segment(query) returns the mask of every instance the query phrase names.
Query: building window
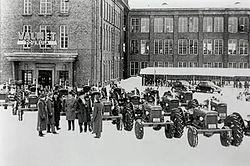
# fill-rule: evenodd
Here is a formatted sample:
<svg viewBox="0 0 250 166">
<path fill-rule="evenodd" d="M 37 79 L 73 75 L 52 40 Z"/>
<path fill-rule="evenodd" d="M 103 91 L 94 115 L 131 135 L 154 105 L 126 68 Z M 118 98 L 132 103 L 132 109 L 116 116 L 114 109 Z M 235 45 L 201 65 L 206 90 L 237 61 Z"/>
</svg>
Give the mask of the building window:
<svg viewBox="0 0 250 166">
<path fill-rule="evenodd" d="M 213 30 L 213 18 L 211 17 L 204 17 L 203 20 L 203 32 L 212 32 Z"/>
<path fill-rule="evenodd" d="M 247 55 L 248 53 L 248 41 L 246 40 L 239 40 L 239 54 L 242 55 Z"/>
<path fill-rule="evenodd" d="M 164 62 L 164 67 L 169 67 L 169 62 Z"/>
<path fill-rule="evenodd" d="M 131 40 L 131 54 L 138 54 L 139 52 L 139 47 L 138 49 L 139 45 L 138 40 Z"/>
<path fill-rule="evenodd" d="M 224 18 L 222 17 L 215 17 L 214 20 L 214 32 L 224 32 Z"/>
<path fill-rule="evenodd" d="M 40 14 L 52 14 L 52 0 L 40 0 Z"/>
<path fill-rule="evenodd" d="M 133 76 L 140 74 L 139 73 L 139 62 L 130 62 L 130 75 Z"/>
<path fill-rule="evenodd" d="M 214 42 L 214 54 L 218 55 L 222 55 L 223 51 L 223 40 L 221 39 L 215 39 Z"/>
<path fill-rule="evenodd" d="M 212 40 L 210 39 L 204 39 L 203 44 L 203 54 L 205 55 L 212 54 Z"/>
<path fill-rule="evenodd" d="M 205 68 L 212 68 L 212 63 L 204 63 L 203 66 Z"/>
<path fill-rule="evenodd" d="M 238 25 L 238 18 L 236 17 L 229 17 L 228 24 L 228 32 L 233 33 L 237 33 Z"/>
<path fill-rule="evenodd" d="M 69 0 L 61 0 L 60 8 L 60 12 L 63 13 L 68 13 L 69 9 Z"/>
<path fill-rule="evenodd" d="M 198 32 L 198 17 L 189 17 L 189 32 Z"/>
<path fill-rule="evenodd" d="M 148 66 L 148 62 L 141 62 L 141 69 L 143 69 L 147 67 Z"/>
<path fill-rule="evenodd" d="M 141 31 L 142 33 L 149 32 L 149 18 L 141 18 Z"/>
<path fill-rule="evenodd" d="M 240 62 L 239 64 L 239 68 L 248 68 L 248 63 L 246 62 Z"/>
<path fill-rule="evenodd" d="M 59 81 L 60 85 L 64 85 L 65 83 L 69 81 L 69 71 L 65 71 L 67 70 L 63 71 L 59 71 Z"/>
<path fill-rule="evenodd" d="M 157 54 L 163 54 L 163 40 L 154 40 L 154 47 L 155 45 L 154 49 L 154 53 Z"/>
<path fill-rule="evenodd" d="M 189 40 L 189 54 L 197 55 L 198 53 L 198 40 L 196 39 L 192 40 Z"/>
<path fill-rule="evenodd" d="M 189 62 L 189 67 L 198 67 L 198 63 L 196 62 Z"/>
<path fill-rule="evenodd" d="M 147 40 L 141 40 L 141 54 L 146 55 L 150 54 L 149 53 L 149 41 Z"/>
<path fill-rule="evenodd" d="M 228 42 L 228 54 L 231 55 L 236 55 L 236 53 L 237 47 L 236 49 L 237 45 L 237 40 L 235 39 L 229 39 Z"/>
<path fill-rule="evenodd" d="M 32 2 L 31 1 L 33 0 L 24 0 L 24 15 L 31 15 L 32 13 Z"/>
<path fill-rule="evenodd" d="M 187 53 L 187 40 L 185 39 L 179 39 L 178 42 L 178 54 L 181 55 L 186 55 Z"/>
<path fill-rule="evenodd" d="M 222 62 L 215 62 L 213 66 L 215 67 L 213 68 L 222 68 L 223 66 Z"/>
<path fill-rule="evenodd" d="M 140 31 L 139 22 L 139 18 L 132 18 L 131 21 L 131 32 L 135 33 Z"/>
<path fill-rule="evenodd" d="M 154 63 L 154 67 L 164 67 L 164 63 L 161 61 L 155 61 Z"/>
<path fill-rule="evenodd" d="M 22 76 L 24 85 L 31 85 L 33 82 L 33 71 L 31 70 L 22 70 Z"/>
<path fill-rule="evenodd" d="M 163 31 L 163 18 L 154 18 L 154 32 L 158 33 L 162 33 Z"/>
<path fill-rule="evenodd" d="M 60 28 L 60 47 L 61 49 L 65 49 L 68 48 L 68 29 L 66 25 L 61 25 Z"/>
<path fill-rule="evenodd" d="M 188 30 L 188 18 L 186 17 L 179 17 L 178 22 L 178 31 L 181 32 L 187 32 Z"/>
<path fill-rule="evenodd" d="M 247 17 L 240 17 L 239 20 L 239 27 L 238 28 L 239 32 L 248 32 L 249 30 L 249 18 Z"/>
<path fill-rule="evenodd" d="M 173 31 L 173 18 L 165 18 L 165 32 L 168 33 L 172 33 Z"/>
<path fill-rule="evenodd" d="M 40 33 L 41 31 L 44 35 L 42 36 L 44 36 L 44 40 L 41 42 L 40 47 L 42 49 L 50 49 L 51 47 L 52 46 L 47 43 L 48 41 L 47 42 L 47 37 L 46 36 L 51 33 L 51 29 L 50 26 L 46 25 L 41 25 L 40 28 Z"/>
<path fill-rule="evenodd" d="M 164 40 L 164 53 L 168 55 L 172 55 L 173 53 L 173 40 L 171 39 L 168 39 Z"/>
<path fill-rule="evenodd" d="M 23 29 L 24 34 L 32 32 L 31 31 L 31 26 L 29 25 L 25 25 L 24 24 Z M 25 43 L 27 44 L 23 45 L 24 50 L 25 49 L 29 49 L 31 45 L 29 43 Z M 26 42 L 28 42 L 27 40 Z M 26 35 L 25 34 L 25 36 L 26 36 Z"/>
<path fill-rule="evenodd" d="M 228 64 L 228 68 L 237 68 L 237 63 L 235 62 L 229 62 Z"/>
<path fill-rule="evenodd" d="M 178 62 L 178 67 L 182 68 L 183 67 L 188 67 L 187 62 Z"/>
</svg>

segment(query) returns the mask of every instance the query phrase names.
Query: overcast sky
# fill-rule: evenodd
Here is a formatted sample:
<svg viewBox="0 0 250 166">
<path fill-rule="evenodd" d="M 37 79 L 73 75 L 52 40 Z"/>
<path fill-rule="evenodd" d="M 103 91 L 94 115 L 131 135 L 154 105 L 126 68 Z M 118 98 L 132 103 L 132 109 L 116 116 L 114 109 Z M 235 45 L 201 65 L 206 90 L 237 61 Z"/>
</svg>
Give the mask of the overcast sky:
<svg viewBox="0 0 250 166">
<path fill-rule="evenodd" d="M 235 7 L 240 8 L 250 8 L 250 0 L 129 0 L 130 9 L 131 8 L 143 8 L 148 7 L 157 8 L 161 7 L 168 8 L 179 8 L 177 7 L 186 8 L 184 7 L 191 8 L 196 8 L 203 7 L 201 8 L 208 7 L 213 7 L 217 8 L 218 7 L 227 8 L 231 8 Z M 164 2 L 168 4 L 169 5 L 162 5 Z M 238 2 L 237 3 L 237 4 L 234 3 Z"/>
</svg>

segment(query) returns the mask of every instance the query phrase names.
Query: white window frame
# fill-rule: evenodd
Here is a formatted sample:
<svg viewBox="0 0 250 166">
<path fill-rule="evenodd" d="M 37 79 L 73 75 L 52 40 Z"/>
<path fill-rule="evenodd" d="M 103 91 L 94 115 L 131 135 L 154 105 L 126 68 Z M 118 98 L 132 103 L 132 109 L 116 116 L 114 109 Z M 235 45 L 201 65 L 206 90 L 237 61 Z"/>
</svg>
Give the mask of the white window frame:
<svg viewBox="0 0 250 166">
<path fill-rule="evenodd" d="M 240 39 L 239 42 L 239 55 L 248 55 L 249 48 L 248 47 L 248 41 L 243 39 Z"/>
<path fill-rule="evenodd" d="M 188 22 L 188 26 L 189 32 L 198 32 L 199 28 L 198 30 L 199 26 L 199 21 L 198 17 L 189 17 Z"/>
<path fill-rule="evenodd" d="M 171 55 L 173 54 L 173 40 L 171 39 L 165 39 L 164 42 L 164 54 Z"/>
<path fill-rule="evenodd" d="M 237 33 L 238 31 L 238 18 L 236 17 L 229 17 L 228 20 L 228 32 L 233 33 Z"/>
<path fill-rule="evenodd" d="M 179 39 L 178 42 L 178 54 L 181 55 L 185 55 L 189 52 L 188 51 L 187 49 L 188 49 L 187 45 L 188 47 L 188 43 L 187 39 Z"/>
<path fill-rule="evenodd" d="M 164 18 L 164 32 L 167 33 L 173 33 L 173 17 L 168 17 Z"/>
<path fill-rule="evenodd" d="M 223 68 L 223 63 L 221 62 L 214 62 L 213 67 L 216 68 Z"/>
<path fill-rule="evenodd" d="M 228 54 L 231 55 L 236 55 L 237 53 L 237 39 L 229 39 L 228 42 Z M 232 53 L 230 53 L 230 50 L 232 50 Z"/>
<path fill-rule="evenodd" d="M 214 54 L 217 55 L 222 55 L 223 53 L 223 40 L 221 39 L 215 39 L 214 42 Z"/>
<path fill-rule="evenodd" d="M 198 53 L 198 39 L 190 39 L 189 42 L 189 54 L 192 55 L 197 55 Z M 193 45 L 193 47 L 190 46 Z"/>
<path fill-rule="evenodd" d="M 148 62 L 146 61 L 142 61 L 140 64 L 140 68 L 142 69 L 148 67 Z"/>
<path fill-rule="evenodd" d="M 188 32 L 188 17 L 179 17 L 178 20 L 178 32 Z"/>
<path fill-rule="evenodd" d="M 69 45 L 68 29 L 69 28 L 65 25 L 60 25 L 60 49 L 68 49 Z M 62 46 L 63 44 L 63 48 Z"/>
<path fill-rule="evenodd" d="M 24 13 L 23 11 L 24 15 L 31 15 L 32 13 L 32 0 L 24 0 Z"/>
<path fill-rule="evenodd" d="M 140 54 L 144 55 L 148 55 L 149 53 L 149 40 L 141 40 L 140 43 Z"/>
<path fill-rule="evenodd" d="M 164 52 L 164 45 L 163 40 L 159 39 L 155 39 L 157 40 L 154 40 L 154 54 L 163 54 Z M 157 53 L 156 51 L 157 49 Z"/>
<path fill-rule="evenodd" d="M 148 33 L 149 31 L 149 23 L 150 19 L 145 17 L 146 18 L 141 18 L 141 32 L 144 33 Z"/>
<path fill-rule="evenodd" d="M 43 15 L 48 15 L 52 14 L 52 0 L 40 0 L 40 14 Z M 42 9 L 44 5 L 45 10 L 44 8 L 44 12 Z"/>
<path fill-rule="evenodd" d="M 213 17 L 204 17 L 203 20 L 203 32 L 213 32 Z"/>
<path fill-rule="evenodd" d="M 140 65 L 138 61 L 132 61 L 134 62 L 130 62 L 130 76 L 136 76 L 137 74 L 139 74 L 140 66 L 139 65 Z M 136 62 L 138 65 L 138 68 L 136 68 L 136 67 Z M 134 74 L 132 75 L 132 69 L 133 71 Z M 138 73 L 137 73 L 136 74 L 136 70 L 138 70 Z M 132 64 L 133 64 L 134 65 L 132 65 Z M 133 69 L 132 67 L 133 66 Z"/>
<path fill-rule="evenodd" d="M 61 0 L 60 7 L 60 12 L 64 14 L 67 14 L 69 11 L 69 0 Z"/>
<path fill-rule="evenodd" d="M 163 18 L 161 17 L 157 17 L 155 18 L 154 19 L 154 32 L 157 33 L 163 33 L 163 25 L 164 27 Z"/>
<path fill-rule="evenodd" d="M 48 32 L 46 31 L 51 30 L 51 26 L 49 25 L 40 25 L 40 32 L 44 31 Z M 40 49 L 51 49 L 52 48 L 51 45 L 49 45 L 45 43 L 44 48 L 40 43 Z M 44 35 L 45 37 L 45 34 Z M 46 41 L 45 40 L 45 42 L 46 42 Z"/>
<path fill-rule="evenodd" d="M 133 18 L 131 18 L 131 31 L 132 33 L 136 33 L 140 32 L 140 19 L 135 17 Z"/>
<path fill-rule="evenodd" d="M 31 30 L 31 25 L 23 25 L 23 31 L 25 36 L 25 32 L 29 32 L 30 34 Z M 31 45 L 29 44 L 24 44 L 23 47 L 23 49 L 30 49 Z"/>
<path fill-rule="evenodd" d="M 214 32 L 224 32 L 224 17 L 214 17 Z"/>
<path fill-rule="evenodd" d="M 213 43 L 212 39 L 204 39 L 203 42 L 203 54 L 206 55 L 212 55 L 213 53 Z M 208 51 L 211 51 L 209 54 Z M 206 46 L 206 51 L 205 49 Z M 207 51 L 206 53 L 204 52 Z"/>
</svg>

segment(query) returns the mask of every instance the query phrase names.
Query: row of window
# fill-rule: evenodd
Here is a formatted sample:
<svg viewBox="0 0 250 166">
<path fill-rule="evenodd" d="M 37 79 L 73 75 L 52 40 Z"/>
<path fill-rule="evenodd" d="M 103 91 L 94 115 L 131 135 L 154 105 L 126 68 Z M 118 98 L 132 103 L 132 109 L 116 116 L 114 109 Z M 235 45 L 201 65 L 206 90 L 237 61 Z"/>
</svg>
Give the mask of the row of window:
<svg viewBox="0 0 250 166">
<path fill-rule="evenodd" d="M 103 50 L 111 52 L 111 51 L 114 52 L 119 52 L 120 50 L 120 31 L 114 28 L 110 28 L 112 27 L 108 25 L 104 25 L 103 28 L 102 37 L 103 35 Z"/>
<path fill-rule="evenodd" d="M 40 13 L 38 13 L 44 15 L 48 15 L 52 14 L 52 4 L 53 6 L 52 2 L 54 1 L 50 0 L 40 0 Z M 31 15 L 32 13 L 32 0 L 24 0 L 24 6 L 23 4 L 24 8 L 24 15 Z M 60 13 L 61 13 L 65 14 L 69 12 L 69 0 L 60 0 Z"/>
<path fill-rule="evenodd" d="M 117 60 L 111 61 L 112 60 L 108 61 L 104 61 L 103 64 L 103 77 L 104 81 L 107 81 L 111 79 L 115 79 L 120 77 L 120 71 L 119 73 L 120 65 L 120 61 L 118 58 Z"/>
<path fill-rule="evenodd" d="M 116 10 L 120 8 L 116 7 L 115 7 L 109 4 L 107 1 L 103 0 L 103 16 L 104 20 L 105 20 L 110 23 L 114 24 L 116 27 L 120 27 L 121 25 L 121 21 L 120 23 L 121 17 L 120 10 Z"/>
<path fill-rule="evenodd" d="M 204 39 L 203 42 L 203 54 L 205 55 L 209 55 L 213 54 L 218 55 L 222 55 L 223 53 L 223 40 L 221 39 Z M 198 39 L 189 39 L 191 40 L 183 39 L 179 39 L 178 42 L 178 54 L 181 55 L 186 55 L 188 54 L 193 55 L 197 55 L 198 53 Z M 231 55 L 236 55 L 238 49 L 238 54 L 241 55 L 248 55 L 248 41 L 246 40 L 240 39 L 237 44 L 237 39 L 229 39 L 228 42 L 228 54 Z M 154 40 L 154 54 L 163 54 L 172 55 L 173 53 L 173 47 L 174 47 L 172 39 L 156 39 L 158 40 Z M 130 53 L 133 54 L 137 54 L 148 55 L 149 53 L 149 40 L 131 40 L 131 46 Z"/>
<path fill-rule="evenodd" d="M 249 18 L 247 17 L 229 17 L 228 20 L 228 32 L 232 33 L 243 32 L 248 32 L 249 30 Z M 224 32 L 224 17 L 203 17 L 203 32 Z M 197 17 L 179 17 L 178 20 L 178 32 L 199 32 L 199 18 Z M 173 17 L 158 17 L 154 18 L 154 32 L 157 33 L 173 33 L 174 25 L 173 21 Z M 149 32 L 150 23 L 150 19 L 145 17 L 146 18 L 131 18 L 131 32 L 137 33 L 138 32 L 146 33 Z"/>
<path fill-rule="evenodd" d="M 130 75 L 133 76 L 138 75 L 141 69 L 148 67 L 148 62 L 142 61 L 143 62 L 134 61 L 132 62 L 130 62 Z M 248 63 L 246 62 L 238 62 L 240 63 L 234 62 L 229 62 L 228 64 L 228 68 L 248 68 Z M 221 62 L 214 62 L 212 63 L 204 63 L 203 66 L 205 68 L 223 68 L 223 63 Z M 153 67 L 173 67 L 173 64 L 169 62 L 156 61 L 153 63 Z M 198 63 L 196 62 L 180 62 L 182 61 L 178 62 L 178 67 L 198 67 Z"/>
<path fill-rule="evenodd" d="M 59 29 L 60 39 L 59 44 L 60 42 L 60 48 L 63 49 L 67 49 L 69 47 L 69 43 L 68 28 L 66 25 L 60 25 Z M 40 32 L 43 32 L 44 34 L 52 32 L 51 30 L 51 26 L 49 25 L 40 25 Z M 24 25 L 23 28 L 23 32 L 26 33 L 30 33 L 32 32 L 32 28 L 31 25 Z M 44 44 L 40 44 L 40 48 L 43 49 L 50 49 L 51 47 L 51 45 L 47 44 L 46 45 L 46 41 Z M 32 46 L 28 43 L 23 46 L 25 50 L 26 49 L 28 49 Z"/>
</svg>

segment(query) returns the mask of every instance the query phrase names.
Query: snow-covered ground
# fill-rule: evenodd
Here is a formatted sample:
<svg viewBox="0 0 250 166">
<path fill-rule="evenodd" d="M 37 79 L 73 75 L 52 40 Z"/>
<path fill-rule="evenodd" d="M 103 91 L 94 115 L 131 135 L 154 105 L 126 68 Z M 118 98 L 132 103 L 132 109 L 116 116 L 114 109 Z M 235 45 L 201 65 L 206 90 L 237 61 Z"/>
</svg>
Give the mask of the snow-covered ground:
<svg viewBox="0 0 250 166">
<path fill-rule="evenodd" d="M 174 165 L 181 166 L 233 166 L 237 165 L 242 166 L 249 166 L 250 162 L 249 154 L 250 150 L 250 137 L 245 137 L 240 147 L 231 147 L 225 148 L 220 145 L 219 135 L 215 135 L 210 138 L 199 135 L 199 144 L 197 148 L 191 148 L 188 143 L 186 129 L 182 138 L 169 140 L 165 138 L 163 129 L 158 132 L 146 127 L 143 140 L 137 140 L 133 132 L 119 131 L 109 122 L 104 122 L 102 137 L 100 140 L 96 139 L 89 133 L 80 133 L 77 125 L 75 131 L 67 131 L 67 123 L 64 116 L 62 117 L 61 124 L 61 129 L 57 135 L 47 134 L 42 138 L 37 136 L 36 126 L 37 112 L 25 112 L 23 121 L 19 122 L 17 116 L 13 116 L 10 109 L 5 110 L 1 106 L 0 111 L 0 166 L 100 166 L 108 165 L 111 166 L 163 166 L 167 165 L 174 166 Z M 239 90 L 225 88 L 221 97 L 228 105 L 229 113 L 236 111 L 245 116 L 250 113 L 250 102 L 239 101 L 235 100 Z M 195 97 L 201 101 L 212 95 L 209 94 L 195 93 Z"/>
</svg>

